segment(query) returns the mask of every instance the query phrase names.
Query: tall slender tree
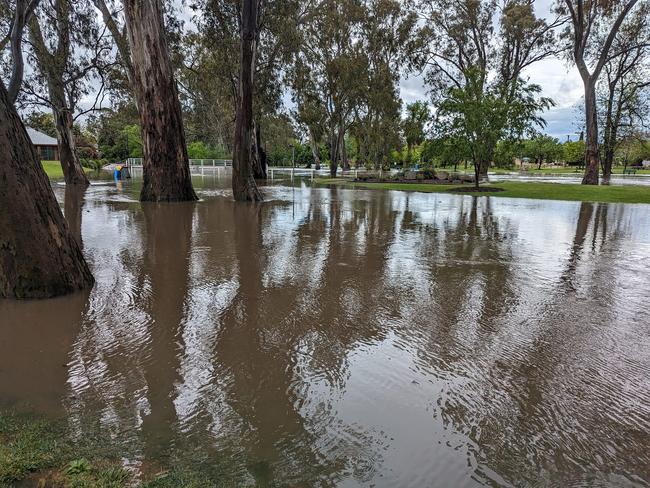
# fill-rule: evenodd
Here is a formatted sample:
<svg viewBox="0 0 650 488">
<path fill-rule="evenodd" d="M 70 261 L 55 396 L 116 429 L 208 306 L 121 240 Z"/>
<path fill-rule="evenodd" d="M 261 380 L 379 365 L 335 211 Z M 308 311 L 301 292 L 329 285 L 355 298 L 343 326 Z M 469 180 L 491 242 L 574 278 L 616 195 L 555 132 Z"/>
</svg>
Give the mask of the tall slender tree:
<svg viewBox="0 0 650 488">
<path fill-rule="evenodd" d="M 626 17 L 640 0 L 560 0 L 557 6 L 558 11 L 569 16 L 571 26 L 564 35 L 570 39 L 572 57 L 578 69 L 584 86 L 585 119 L 586 137 L 585 170 L 582 184 L 597 185 L 599 181 L 599 169 L 600 165 L 596 87 L 600 75 L 608 60 L 623 53 L 610 53 L 614 41 Z M 606 33 L 600 43 L 598 31 Z"/>
<path fill-rule="evenodd" d="M 263 199 L 253 177 L 253 123 L 253 101 L 255 64 L 257 45 L 257 26 L 258 0 L 242 0 L 241 7 L 241 19 L 239 85 L 236 105 L 235 134 L 234 140 L 232 186 L 234 199 L 238 201 L 262 201 Z"/>
<path fill-rule="evenodd" d="M 162 0 L 124 0 L 124 7 L 133 71 L 133 86 L 138 104 L 143 145 L 143 184 L 140 196 L 141 201 L 192 201 L 197 199 L 192 184 L 180 103 L 172 65 L 164 25 Z"/>
<path fill-rule="evenodd" d="M 37 65 L 36 73 L 24 83 L 26 90 L 33 103 L 48 106 L 52 110 L 56 124 L 60 160 L 66 184 L 73 185 L 88 186 L 89 182 L 78 159 L 73 131 L 74 114 L 79 98 L 88 91 L 83 88 L 90 73 L 98 67 L 102 60 L 102 52 L 107 48 L 103 42 L 94 22 L 93 14 L 86 1 L 72 2 L 68 0 L 54 0 L 42 4 L 29 21 L 30 42 Z M 74 52 L 77 48 L 81 51 L 88 51 L 87 55 L 81 56 Z M 46 86 L 46 95 L 42 92 L 41 86 Z"/>
<path fill-rule="evenodd" d="M 650 2 L 644 2 L 623 24 L 612 46 L 613 53 L 621 53 L 607 62 L 604 68 L 604 76 L 596 90 L 599 119 L 599 125 L 603 127 L 601 161 L 603 184 L 609 183 L 611 176 L 615 153 L 623 138 L 634 133 L 648 113 L 645 93 L 650 92 L 650 42 L 645 41 L 650 38 Z"/>
</svg>

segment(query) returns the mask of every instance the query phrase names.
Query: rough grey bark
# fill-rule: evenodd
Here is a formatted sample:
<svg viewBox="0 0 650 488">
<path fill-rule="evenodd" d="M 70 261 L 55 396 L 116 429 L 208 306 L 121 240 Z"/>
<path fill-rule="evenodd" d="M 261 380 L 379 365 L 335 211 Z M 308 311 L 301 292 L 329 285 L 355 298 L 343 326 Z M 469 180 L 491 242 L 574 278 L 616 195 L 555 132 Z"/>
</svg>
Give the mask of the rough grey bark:
<svg viewBox="0 0 650 488">
<path fill-rule="evenodd" d="M 236 201 L 263 201 L 262 196 L 255 182 L 252 171 L 253 157 L 253 98 L 256 45 L 257 13 L 257 0 L 243 0 L 241 7 L 240 73 L 235 128 L 232 181 L 233 196 Z"/>
<path fill-rule="evenodd" d="M 125 15 L 133 70 L 133 85 L 139 111 L 143 148 L 143 184 L 140 196 L 141 201 L 192 201 L 197 199 L 192 184 L 180 103 L 176 83 L 174 79 L 164 26 L 161 0 L 124 0 Z"/>
<path fill-rule="evenodd" d="M 254 121 L 254 128 L 255 138 L 253 144 L 253 175 L 255 179 L 267 179 L 267 155 L 262 145 L 260 121 Z"/>
<path fill-rule="evenodd" d="M 0 183 L 0 263 L 0 297 L 25 299 L 53 297 L 92 287 L 94 280 L 77 242 L 68 227 L 35 151 L 20 119 L 9 99 L 4 85 L 0 81 Z"/>
</svg>

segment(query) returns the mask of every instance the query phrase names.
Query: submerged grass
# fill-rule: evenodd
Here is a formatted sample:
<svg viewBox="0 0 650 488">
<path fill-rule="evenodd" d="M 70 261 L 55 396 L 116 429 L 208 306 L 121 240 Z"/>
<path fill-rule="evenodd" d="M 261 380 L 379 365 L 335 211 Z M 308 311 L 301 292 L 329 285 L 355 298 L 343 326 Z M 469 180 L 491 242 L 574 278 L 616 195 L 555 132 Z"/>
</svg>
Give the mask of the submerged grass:
<svg viewBox="0 0 650 488">
<path fill-rule="evenodd" d="M 111 440 L 89 435 L 80 440 L 73 439 L 66 430 L 64 422 L 50 420 L 34 415 L 0 410 L 0 488 L 25 487 L 52 488 L 196 488 L 223 486 L 234 486 L 219 461 L 213 462 L 202 471 L 200 467 L 171 466 L 168 470 L 158 467 L 136 479 L 135 473 L 124 467 L 121 459 L 124 453 L 118 452 Z"/>
<path fill-rule="evenodd" d="M 483 196 L 538 199 L 618 203 L 650 203 L 650 186 L 628 185 L 593 186 L 588 185 L 528 182 L 501 182 L 484 185 L 500 188 L 505 191 L 494 193 L 487 193 Z M 375 183 L 346 181 L 340 178 L 323 178 L 315 180 L 317 184 L 324 185 L 334 184 L 354 188 L 445 193 L 454 193 L 453 189 L 460 185 L 446 184 L 404 183 Z M 472 193 L 472 195 L 482 195 L 479 193 Z"/>
</svg>

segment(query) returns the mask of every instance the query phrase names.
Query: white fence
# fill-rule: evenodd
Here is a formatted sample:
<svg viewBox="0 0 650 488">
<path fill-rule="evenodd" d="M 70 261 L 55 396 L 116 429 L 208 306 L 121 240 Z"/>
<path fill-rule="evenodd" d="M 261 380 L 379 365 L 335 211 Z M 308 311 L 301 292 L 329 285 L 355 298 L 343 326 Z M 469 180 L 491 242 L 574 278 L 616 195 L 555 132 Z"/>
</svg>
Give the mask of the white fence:
<svg viewBox="0 0 650 488">
<path fill-rule="evenodd" d="M 190 166 L 204 167 L 232 167 L 232 160 L 222 159 L 190 159 L 189 162 Z M 142 167 L 142 158 L 127 158 L 127 165 L 131 167 Z"/>
</svg>

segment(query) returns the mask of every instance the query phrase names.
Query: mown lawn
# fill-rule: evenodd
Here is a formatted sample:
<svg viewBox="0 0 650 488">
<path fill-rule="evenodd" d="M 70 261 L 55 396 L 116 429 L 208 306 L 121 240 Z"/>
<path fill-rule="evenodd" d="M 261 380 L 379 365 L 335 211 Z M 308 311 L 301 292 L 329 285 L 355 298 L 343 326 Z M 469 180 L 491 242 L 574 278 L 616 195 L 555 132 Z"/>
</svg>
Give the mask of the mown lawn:
<svg viewBox="0 0 650 488">
<path fill-rule="evenodd" d="M 48 177 L 52 180 L 56 180 L 63 179 L 64 177 L 60 162 L 58 161 L 41 161 L 43 167 Z M 84 168 L 85 173 L 91 173 L 93 170 L 90 168 Z"/>
<path fill-rule="evenodd" d="M 484 196 L 557 200 L 620 203 L 643 203 L 650 204 L 650 186 L 627 185 L 593 186 L 574 184 L 542 183 L 532 182 L 500 182 L 483 186 L 501 187 L 504 191 L 478 194 Z M 451 193 L 460 185 L 440 185 L 416 183 L 372 183 L 347 181 L 342 179 L 321 178 L 315 181 L 321 185 L 335 184 L 355 188 L 425 192 Z M 473 193 L 464 193 L 465 195 L 477 195 Z"/>
</svg>

